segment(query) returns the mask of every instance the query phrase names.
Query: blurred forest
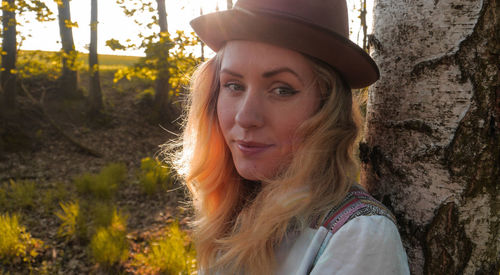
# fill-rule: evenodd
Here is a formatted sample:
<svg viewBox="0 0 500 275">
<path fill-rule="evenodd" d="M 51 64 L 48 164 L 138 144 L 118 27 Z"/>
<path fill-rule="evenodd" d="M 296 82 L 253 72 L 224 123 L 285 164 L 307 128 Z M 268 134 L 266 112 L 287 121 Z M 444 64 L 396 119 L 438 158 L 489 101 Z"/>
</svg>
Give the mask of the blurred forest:
<svg viewBox="0 0 500 275">
<path fill-rule="evenodd" d="M 196 272 L 195 251 L 188 234 L 189 208 L 180 202 L 185 201 L 184 190 L 166 165 L 159 160 L 159 146 L 175 136 L 178 131 L 183 98 L 192 71 L 205 57 L 193 54 L 201 48 L 198 38 L 192 33 L 168 33 L 165 0 L 145 1 L 116 1 L 116 5 L 132 20 L 152 30 L 153 35 L 139 37 L 142 41 L 138 46 L 112 39 L 105 42 L 113 50 L 132 48 L 145 50 L 145 57 L 99 55 L 97 50 L 98 28 L 98 0 L 91 0 L 90 31 L 88 55 L 75 51 L 72 29 L 78 25 L 71 20 L 70 0 L 57 0 L 57 10 L 50 10 L 42 0 L 2 0 L 2 55 L 0 105 L 0 274 L 159 274 L 191 274 Z M 22 51 L 19 46 L 26 37 L 16 29 L 25 17 L 34 15 L 38 22 L 58 20 L 62 49 L 56 52 Z M 140 22 L 138 14 L 146 12 L 154 14 L 148 22 Z"/>
<path fill-rule="evenodd" d="M 75 51 L 72 29 L 78 26 L 71 18 L 70 0 L 47 0 L 57 2 L 57 10 L 50 10 L 43 0 L 2 0 L 2 57 L 0 78 L 0 274 L 196 274 L 196 256 L 187 225 L 191 210 L 185 202 L 185 190 L 175 179 L 175 174 L 159 159 L 159 146 L 176 136 L 179 130 L 183 102 L 190 75 L 196 66 L 205 60 L 204 44 L 193 34 L 180 31 L 169 33 L 165 0 L 116 0 L 116 5 L 134 22 L 151 30 L 153 34 L 140 36 L 140 44 L 108 39 L 105 44 L 113 50 L 142 49 L 145 57 L 99 55 L 97 48 L 99 25 L 98 0 L 90 0 L 89 27 L 90 31 L 88 55 Z M 53 52 L 20 50 L 20 46 L 27 37 L 17 29 L 27 16 L 34 16 L 38 22 L 58 21 L 62 50 Z M 363 48 L 367 51 L 366 0 L 359 0 L 359 11 L 362 26 Z M 364 113 L 367 90 L 357 91 Z M 149 21 L 142 22 L 139 15 L 147 12 L 153 14 Z M 232 8 L 233 0 L 227 0 L 227 9 Z"/>
<path fill-rule="evenodd" d="M 128 19 L 149 30 L 149 34 L 122 41 L 113 38 L 106 41 L 106 46 L 116 51 L 132 49 L 145 51 L 143 57 L 104 55 L 98 54 L 99 22 L 98 0 L 90 0 L 88 55 L 75 50 L 73 31 L 77 24 L 71 20 L 70 0 L 2 0 L 0 92 L 0 274 L 196 274 L 196 257 L 188 226 L 192 212 L 183 186 L 176 180 L 175 173 L 162 161 L 159 146 L 175 138 L 179 131 L 184 99 L 192 70 L 205 59 L 205 46 L 194 34 L 181 31 L 168 31 L 168 3 L 164 0 L 115 0 L 116 6 Z M 359 150 L 361 165 L 360 181 L 396 215 L 412 274 L 499 274 L 500 228 L 499 205 L 500 117 L 498 0 L 415 1 L 377 0 L 374 9 L 375 22 L 373 33 L 367 36 L 366 0 L 353 0 L 361 27 L 358 36 L 361 46 L 373 56 L 381 71 L 381 79 L 370 88 L 354 91 L 366 120 Z M 37 23 L 57 20 L 62 48 L 53 52 L 19 50 L 28 35 L 18 31 L 27 18 L 35 18 Z M 58 8 L 51 9 L 45 4 L 56 2 Z M 226 9 L 233 6 L 233 0 L 227 0 Z"/>
</svg>

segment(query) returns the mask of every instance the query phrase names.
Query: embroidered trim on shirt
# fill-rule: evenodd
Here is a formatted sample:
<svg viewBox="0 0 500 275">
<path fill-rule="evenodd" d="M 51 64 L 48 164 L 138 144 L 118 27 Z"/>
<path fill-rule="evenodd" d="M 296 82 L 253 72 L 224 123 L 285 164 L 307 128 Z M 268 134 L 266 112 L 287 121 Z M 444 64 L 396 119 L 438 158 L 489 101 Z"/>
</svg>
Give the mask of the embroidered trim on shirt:
<svg viewBox="0 0 500 275">
<path fill-rule="evenodd" d="M 393 214 L 381 203 L 374 198 L 360 187 L 353 186 L 342 202 L 329 212 L 323 222 L 322 226 L 328 229 L 333 234 L 339 230 L 344 224 L 353 219 L 360 216 L 368 216 L 379 215 L 387 217 L 396 224 L 396 220 Z"/>
</svg>

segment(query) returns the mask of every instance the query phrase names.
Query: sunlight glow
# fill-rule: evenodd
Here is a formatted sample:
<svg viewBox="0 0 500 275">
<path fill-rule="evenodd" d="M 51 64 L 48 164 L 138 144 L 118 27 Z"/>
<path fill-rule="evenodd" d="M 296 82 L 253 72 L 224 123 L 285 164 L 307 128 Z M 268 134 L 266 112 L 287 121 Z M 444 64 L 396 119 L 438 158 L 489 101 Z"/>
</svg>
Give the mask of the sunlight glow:
<svg viewBox="0 0 500 275">
<path fill-rule="evenodd" d="M 151 31 L 134 23 L 134 19 L 126 17 L 114 0 L 99 0 L 98 50 L 102 54 L 143 55 L 142 50 L 113 51 L 105 46 L 105 41 L 112 38 L 124 42 L 128 39 L 133 43 L 139 43 L 139 33 L 147 33 Z M 221 10 L 226 10 L 227 0 L 166 0 L 168 22 L 170 33 L 180 29 L 190 33 L 192 30 L 189 25 L 190 20 L 200 15 L 200 6 L 204 14 L 216 11 L 217 7 Z M 30 50 L 38 50 L 57 51 L 61 48 L 57 21 L 39 23 L 33 18 L 27 18 L 31 21 L 18 29 L 24 36 L 31 35 L 22 44 L 21 49 Z M 72 20 L 78 22 L 78 28 L 73 28 L 73 33 L 76 49 L 82 52 L 88 52 L 87 48 L 90 38 L 89 26 L 90 20 L 90 0 L 71 0 L 71 6 Z M 359 44 L 363 41 L 356 41 L 358 36 L 362 37 L 359 26 L 359 12 L 353 9 L 359 9 L 360 0 L 347 0 L 351 30 L 351 40 Z M 367 10 L 368 32 L 371 32 L 373 0 L 367 0 Z M 46 1 L 47 6 L 54 12 L 53 17 L 57 17 L 57 7 L 54 1 Z M 155 14 L 145 13 L 138 16 L 137 20 L 145 22 Z"/>
</svg>

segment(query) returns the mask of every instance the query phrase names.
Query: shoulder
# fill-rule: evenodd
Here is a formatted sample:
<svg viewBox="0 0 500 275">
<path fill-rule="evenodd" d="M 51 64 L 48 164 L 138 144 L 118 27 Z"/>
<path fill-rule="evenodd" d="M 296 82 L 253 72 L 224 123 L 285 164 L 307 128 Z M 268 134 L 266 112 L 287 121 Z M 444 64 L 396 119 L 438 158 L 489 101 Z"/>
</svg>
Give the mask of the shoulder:
<svg viewBox="0 0 500 275">
<path fill-rule="evenodd" d="M 358 217 L 365 216 L 382 216 L 396 224 L 396 220 L 393 214 L 381 203 L 374 198 L 359 185 L 354 185 L 349 191 L 343 200 L 329 211 L 323 219 L 321 226 L 324 227 L 332 233 L 336 232 L 343 226 L 350 221 Z"/>
</svg>

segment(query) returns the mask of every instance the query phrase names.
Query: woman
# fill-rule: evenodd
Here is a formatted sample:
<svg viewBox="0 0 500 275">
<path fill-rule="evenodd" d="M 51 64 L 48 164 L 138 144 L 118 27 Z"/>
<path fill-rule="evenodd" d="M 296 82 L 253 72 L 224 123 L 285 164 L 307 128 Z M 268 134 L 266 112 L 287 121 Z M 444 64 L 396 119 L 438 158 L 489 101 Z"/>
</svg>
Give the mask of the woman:
<svg viewBox="0 0 500 275">
<path fill-rule="evenodd" d="M 359 114 L 353 104 L 350 89 L 364 87 L 376 81 L 379 76 L 377 66 L 365 52 L 348 40 L 347 8 L 344 0 L 238 0 L 234 9 L 201 16 L 190 23 L 203 41 L 218 54 L 203 64 L 193 76 L 188 110 L 181 148 L 173 159 L 177 169 L 190 190 L 196 214 L 194 233 L 201 272 L 207 274 L 409 274 L 407 260 L 392 214 L 355 183 L 357 171 L 353 151 L 359 128 Z"/>
</svg>

